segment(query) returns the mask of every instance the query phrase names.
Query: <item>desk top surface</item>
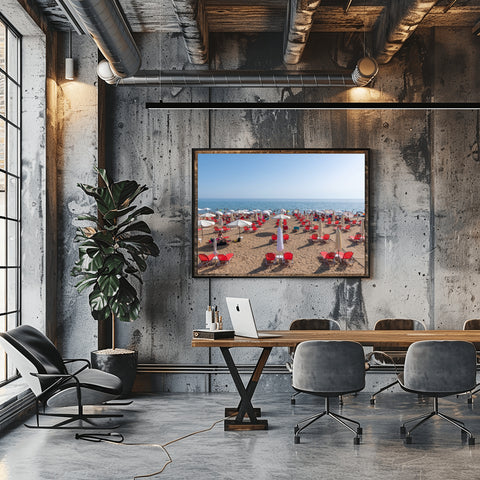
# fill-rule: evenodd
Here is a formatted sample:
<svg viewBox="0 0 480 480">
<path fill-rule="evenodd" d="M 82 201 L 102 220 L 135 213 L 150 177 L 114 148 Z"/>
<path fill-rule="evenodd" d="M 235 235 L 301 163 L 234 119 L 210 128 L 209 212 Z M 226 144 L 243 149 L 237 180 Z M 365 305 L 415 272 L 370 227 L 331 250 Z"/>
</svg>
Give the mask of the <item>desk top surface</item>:
<svg viewBox="0 0 480 480">
<path fill-rule="evenodd" d="M 386 330 L 302 330 L 294 331 L 288 330 L 286 331 L 263 331 L 259 332 L 279 335 L 280 337 L 256 339 L 241 337 L 235 337 L 231 339 L 220 339 L 216 340 L 200 338 L 192 339 L 192 347 L 293 347 L 304 341 L 311 340 L 342 340 L 355 341 L 365 346 L 381 345 L 385 347 L 390 346 L 408 346 L 412 343 L 424 340 L 460 340 L 480 343 L 480 330 L 428 330 L 424 331 Z"/>
</svg>

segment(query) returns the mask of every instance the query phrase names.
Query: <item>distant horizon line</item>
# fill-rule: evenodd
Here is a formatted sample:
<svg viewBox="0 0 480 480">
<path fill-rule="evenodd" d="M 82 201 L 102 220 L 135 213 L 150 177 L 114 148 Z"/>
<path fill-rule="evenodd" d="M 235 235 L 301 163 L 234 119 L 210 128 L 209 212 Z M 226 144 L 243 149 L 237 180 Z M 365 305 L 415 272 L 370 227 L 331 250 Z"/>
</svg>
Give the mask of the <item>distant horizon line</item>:
<svg viewBox="0 0 480 480">
<path fill-rule="evenodd" d="M 263 200 L 283 200 L 287 201 L 292 200 L 321 201 L 326 200 L 349 200 L 356 201 L 360 200 L 363 201 L 366 199 L 363 197 L 350 198 L 340 197 L 316 198 L 294 197 L 289 198 L 283 197 L 230 197 L 198 197 L 198 200 L 246 200 L 250 201 Z"/>
</svg>

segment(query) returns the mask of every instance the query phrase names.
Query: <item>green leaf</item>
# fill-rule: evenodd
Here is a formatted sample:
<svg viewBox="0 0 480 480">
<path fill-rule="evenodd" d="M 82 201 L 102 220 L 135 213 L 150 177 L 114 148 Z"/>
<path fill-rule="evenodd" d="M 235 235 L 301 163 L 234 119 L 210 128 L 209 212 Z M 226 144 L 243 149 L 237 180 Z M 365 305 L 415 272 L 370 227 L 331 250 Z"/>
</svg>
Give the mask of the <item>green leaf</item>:
<svg viewBox="0 0 480 480">
<path fill-rule="evenodd" d="M 94 277 L 95 278 L 90 278 L 84 279 L 76 284 L 75 286 L 77 289 L 79 293 L 81 293 L 87 288 L 92 285 L 96 283 L 96 278 Z"/>
<path fill-rule="evenodd" d="M 154 213 L 154 211 L 149 207 L 144 206 L 139 208 L 135 211 L 125 220 L 123 222 L 118 224 L 118 228 L 121 228 L 138 218 L 139 216 L 146 215 L 150 215 Z"/>
<path fill-rule="evenodd" d="M 98 218 L 92 215 L 79 215 L 77 218 L 77 220 L 86 220 L 91 221 L 97 223 L 98 219 Z"/>
<path fill-rule="evenodd" d="M 107 297 L 112 297 L 116 295 L 120 287 L 120 283 L 119 278 L 115 275 L 100 275 L 98 278 L 98 284 L 102 293 Z"/>
<path fill-rule="evenodd" d="M 124 230 L 120 232 L 120 235 L 124 235 L 125 233 L 130 232 L 136 231 L 143 232 L 148 234 L 152 233 L 148 225 L 143 221 L 138 221 L 127 226 Z"/>
<path fill-rule="evenodd" d="M 104 266 L 107 272 L 113 274 L 121 274 L 124 266 L 126 264 L 125 259 L 123 255 L 119 253 L 111 255 L 106 257 L 104 262 Z"/>
<path fill-rule="evenodd" d="M 89 300 L 90 306 L 92 311 L 96 311 L 98 312 L 103 310 L 108 306 L 108 302 L 107 299 L 103 293 L 99 290 L 97 286 L 96 286 L 89 296 Z"/>
<path fill-rule="evenodd" d="M 104 214 L 104 218 L 107 222 L 108 221 L 114 220 L 132 211 L 137 207 L 134 206 L 129 206 L 129 207 L 121 209 L 117 209 L 115 208 L 110 210 Z"/>
</svg>

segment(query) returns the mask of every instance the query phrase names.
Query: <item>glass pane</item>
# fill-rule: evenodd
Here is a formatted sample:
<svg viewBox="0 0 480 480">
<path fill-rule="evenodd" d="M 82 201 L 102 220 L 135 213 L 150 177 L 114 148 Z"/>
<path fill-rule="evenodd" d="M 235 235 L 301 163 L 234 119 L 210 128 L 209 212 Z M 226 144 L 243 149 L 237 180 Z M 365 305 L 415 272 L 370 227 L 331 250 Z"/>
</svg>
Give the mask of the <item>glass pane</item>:
<svg viewBox="0 0 480 480">
<path fill-rule="evenodd" d="M 6 329 L 7 331 L 11 329 L 16 328 L 18 325 L 17 321 L 18 313 L 16 312 L 7 315 L 7 324 L 6 322 L 7 327 Z"/>
<path fill-rule="evenodd" d="M 18 125 L 18 121 L 19 89 L 12 80 L 8 80 L 8 119 L 15 124 Z"/>
<path fill-rule="evenodd" d="M 6 266 L 6 247 L 5 249 L 6 241 L 6 235 L 7 221 L 4 219 L 0 219 L 0 267 L 2 266 Z"/>
<path fill-rule="evenodd" d="M 6 70 L 6 54 L 5 50 L 6 42 L 6 28 L 4 24 L 0 21 L 0 67 L 4 70 Z"/>
<path fill-rule="evenodd" d="M 18 175 L 19 173 L 18 167 L 19 159 L 19 130 L 10 124 L 7 126 L 8 130 L 8 148 L 7 152 L 8 156 L 7 167 L 8 171 L 14 175 Z"/>
<path fill-rule="evenodd" d="M 0 173 L 0 216 L 6 216 L 6 174 L 1 172 Z M 1 238 L 3 237 L 0 237 L 0 242 L 1 242 Z M 1 243 L 0 244 L 1 245 L 3 244 Z"/>
<path fill-rule="evenodd" d="M 17 310 L 17 274 L 18 272 L 16 268 L 8 268 L 7 271 L 7 311 L 12 311 Z"/>
<path fill-rule="evenodd" d="M 7 69 L 8 67 L 7 73 L 17 81 L 18 81 L 19 77 L 19 45 L 20 43 L 18 38 L 9 30 L 8 32 L 8 36 Z"/>
<path fill-rule="evenodd" d="M 2 268 L 0 268 L 0 313 L 5 313 L 6 311 L 7 306 L 6 293 L 6 269 Z"/>
<path fill-rule="evenodd" d="M 6 380 L 6 355 L 3 349 L 0 348 L 0 381 L 2 381 Z M 2 331 L 1 326 L 0 327 L 0 331 Z M 1 321 L 2 320 L 0 316 L 0 323 Z"/>
<path fill-rule="evenodd" d="M 18 249 L 18 223 L 13 221 L 8 221 L 7 225 L 8 231 L 7 256 L 8 266 L 19 266 Z"/>
<path fill-rule="evenodd" d="M 0 115 L 6 116 L 6 105 L 5 101 L 6 89 L 6 78 L 4 74 L 0 72 Z"/>
<path fill-rule="evenodd" d="M 6 126 L 6 122 L 2 119 L 0 119 L 0 169 L 5 169 L 6 167 L 5 159 L 6 159 L 5 155 L 6 149 L 5 150 L 6 140 L 6 132 L 5 130 Z"/>
<path fill-rule="evenodd" d="M 15 219 L 18 219 L 18 212 L 17 208 L 18 204 L 18 193 L 19 195 L 18 189 L 19 181 L 17 178 L 7 175 L 7 179 L 8 183 L 7 188 L 7 217 Z"/>
</svg>

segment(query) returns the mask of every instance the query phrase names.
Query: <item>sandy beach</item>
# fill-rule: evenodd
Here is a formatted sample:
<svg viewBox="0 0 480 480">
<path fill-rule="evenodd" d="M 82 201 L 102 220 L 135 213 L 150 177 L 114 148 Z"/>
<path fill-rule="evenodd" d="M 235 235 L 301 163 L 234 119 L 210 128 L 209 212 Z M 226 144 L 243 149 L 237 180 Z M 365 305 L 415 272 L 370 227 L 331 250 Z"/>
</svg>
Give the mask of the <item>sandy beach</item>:
<svg viewBox="0 0 480 480">
<path fill-rule="evenodd" d="M 272 240 L 272 235 L 277 234 L 277 220 L 272 217 L 268 218 L 255 232 L 251 231 L 245 232 L 243 228 L 240 229 L 240 241 L 236 242 L 239 236 L 239 230 L 236 226 L 223 234 L 229 242 L 227 245 L 217 245 L 218 254 L 234 254 L 228 263 L 221 265 L 214 260 L 214 265 L 201 266 L 198 254 L 212 254 L 214 250 L 213 244 L 208 241 L 216 237 L 214 227 L 206 227 L 198 231 L 198 240 L 194 258 L 197 263 L 196 274 L 202 276 L 263 276 L 268 277 L 281 276 L 354 276 L 365 275 L 365 259 L 366 255 L 364 242 L 355 243 L 349 239 L 361 230 L 358 224 L 350 224 L 350 228 L 346 231 L 341 230 L 343 252 L 353 252 L 352 262 L 342 262 L 337 256 L 334 262 L 327 263 L 322 260 L 321 252 L 336 252 L 335 237 L 337 229 L 336 225 L 329 225 L 324 221 L 323 234 L 330 234 L 330 239 L 324 244 L 310 240 L 313 233 L 319 233 L 319 230 L 313 230 L 314 226 L 319 224 L 321 220 L 313 221 L 307 218 L 310 223 L 310 228 L 307 232 L 299 218 L 292 215 L 287 220 L 288 230 L 283 232 L 290 236 L 284 244 L 283 252 L 277 252 L 277 243 Z M 293 254 L 293 259 L 288 265 L 283 262 L 281 258 L 276 258 L 274 265 L 265 265 L 266 253 L 272 253 L 276 256 L 289 251 Z M 246 221 L 255 221 L 249 217 Z M 294 227 L 298 227 L 298 231 L 294 231 Z"/>
</svg>

